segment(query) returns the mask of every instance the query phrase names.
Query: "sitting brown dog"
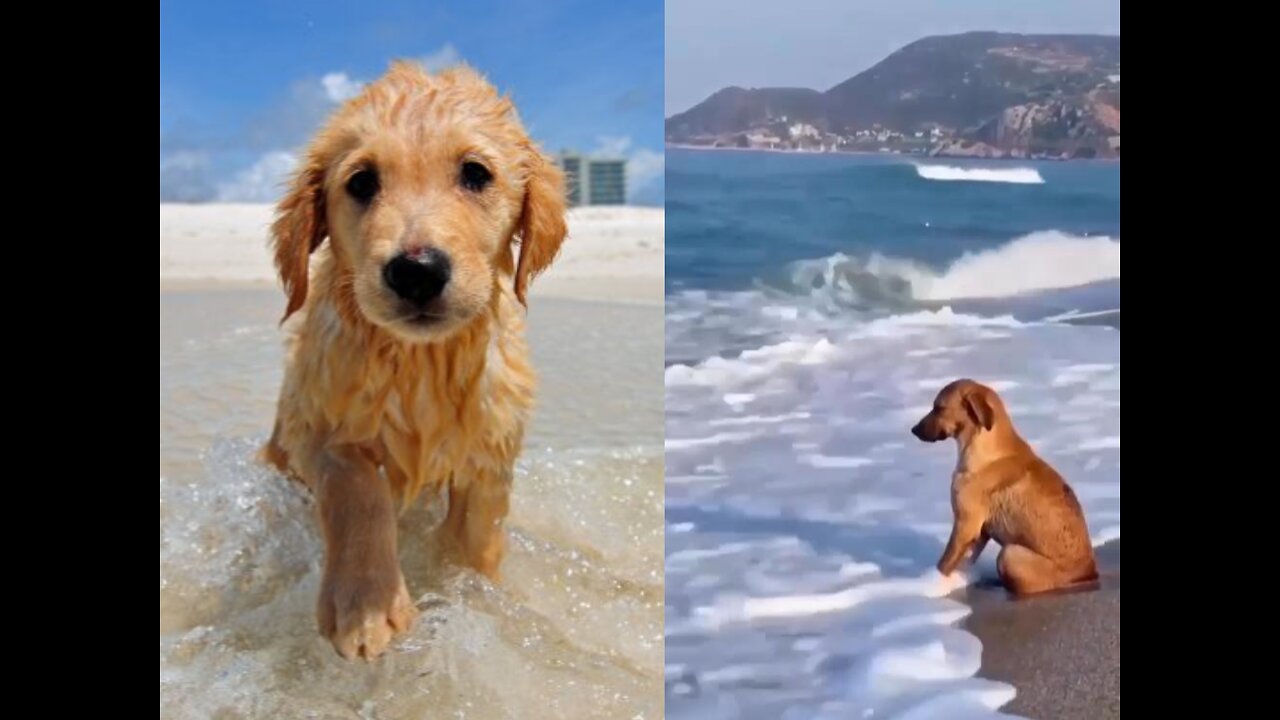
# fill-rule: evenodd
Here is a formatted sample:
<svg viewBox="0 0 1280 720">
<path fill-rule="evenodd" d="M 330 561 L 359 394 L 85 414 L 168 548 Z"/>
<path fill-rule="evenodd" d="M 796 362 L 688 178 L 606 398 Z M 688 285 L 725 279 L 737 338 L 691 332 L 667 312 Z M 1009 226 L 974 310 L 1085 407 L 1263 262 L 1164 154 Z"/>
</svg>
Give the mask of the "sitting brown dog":
<svg viewBox="0 0 1280 720">
<path fill-rule="evenodd" d="M 928 443 L 954 437 L 958 445 L 958 460 L 952 479 L 951 495 L 954 521 L 951 537 L 936 568 L 944 575 L 951 575 L 971 549 L 974 562 L 991 538 L 1002 546 L 997 563 L 1000 580 L 1014 595 L 1026 595 L 1093 583 L 1098 577 L 1092 545 L 1080 504 L 1071 488 L 1017 433 L 999 396 L 990 388 L 966 378 L 949 383 L 937 394 L 932 410 L 912 428 L 913 435 Z"/>
</svg>

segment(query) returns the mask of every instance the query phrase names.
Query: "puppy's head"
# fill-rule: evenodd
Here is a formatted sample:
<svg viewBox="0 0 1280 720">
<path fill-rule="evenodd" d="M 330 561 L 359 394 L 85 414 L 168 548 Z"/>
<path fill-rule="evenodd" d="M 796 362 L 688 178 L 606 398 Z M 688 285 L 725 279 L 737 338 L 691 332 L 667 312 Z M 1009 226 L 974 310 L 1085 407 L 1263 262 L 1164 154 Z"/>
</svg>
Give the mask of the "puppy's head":
<svg viewBox="0 0 1280 720">
<path fill-rule="evenodd" d="M 562 172 L 529 140 L 510 101 L 469 68 L 454 68 L 431 77 L 418 65 L 400 62 L 340 108 L 314 139 L 287 195 L 281 200 L 272 232 L 276 264 L 289 299 L 286 317 L 303 305 L 307 294 L 309 254 L 328 236 L 342 291 L 365 319 L 410 342 L 431 342 L 448 336 L 483 314 L 505 276 L 523 304 L 530 280 L 553 261 L 566 234 Z M 519 243 L 519 258 L 513 270 L 512 245 Z"/>
<path fill-rule="evenodd" d="M 949 438 L 966 438 L 978 432 L 992 430 L 1001 407 L 999 399 L 993 390 L 972 380 L 960 379 L 947 384 L 936 396 L 932 409 L 910 430 L 916 437 L 925 442 L 935 442 Z"/>
</svg>

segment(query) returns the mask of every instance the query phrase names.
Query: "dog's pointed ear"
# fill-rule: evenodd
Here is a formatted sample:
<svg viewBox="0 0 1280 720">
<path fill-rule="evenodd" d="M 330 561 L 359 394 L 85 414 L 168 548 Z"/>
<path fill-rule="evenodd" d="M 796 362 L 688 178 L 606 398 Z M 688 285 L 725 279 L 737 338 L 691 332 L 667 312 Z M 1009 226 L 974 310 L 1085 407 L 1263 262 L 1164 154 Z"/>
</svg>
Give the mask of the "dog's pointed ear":
<svg viewBox="0 0 1280 720">
<path fill-rule="evenodd" d="M 565 186 L 564 175 L 560 168 L 535 147 L 529 146 L 528 151 L 528 170 L 519 229 L 519 250 L 514 289 L 519 302 L 527 307 L 527 294 L 530 281 L 554 262 L 567 233 L 565 214 Z"/>
<path fill-rule="evenodd" d="M 975 390 L 966 394 L 963 399 L 963 404 L 967 412 L 973 421 L 984 429 L 989 431 L 993 428 L 995 414 L 986 391 L 980 390 Z"/>
<path fill-rule="evenodd" d="M 277 215 L 271 229 L 271 243 L 273 247 L 275 265 L 288 299 L 287 307 L 282 322 L 304 305 L 308 289 L 309 257 L 328 235 L 324 196 L 324 165 L 312 156 L 296 173 L 286 194 L 276 206 Z"/>
</svg>

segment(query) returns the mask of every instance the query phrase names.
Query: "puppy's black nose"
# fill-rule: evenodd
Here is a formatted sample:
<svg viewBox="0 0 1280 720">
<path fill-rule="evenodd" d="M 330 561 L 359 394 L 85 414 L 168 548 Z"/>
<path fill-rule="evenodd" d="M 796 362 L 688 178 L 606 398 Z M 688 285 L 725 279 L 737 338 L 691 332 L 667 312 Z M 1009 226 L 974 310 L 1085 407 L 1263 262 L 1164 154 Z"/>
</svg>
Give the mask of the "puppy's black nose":
<svg viewBox="0 0 1280 720">
<path fill-rule="evenodd" d="M 399 254 L 385 264 L 383 274 L 384 280 L 389 288 L 401 298 L 421 307 L 441 295 L 451 276 L 451 264 L 447 255 L 434 247 L 419 252 Z"/>
<path fill-rule="evenodd" d="M 919 439 L 924 440 L 925 438 L 923 432 L 922 423 L 919 423 L 911 428 L 911 433 Z"/>
</svg>

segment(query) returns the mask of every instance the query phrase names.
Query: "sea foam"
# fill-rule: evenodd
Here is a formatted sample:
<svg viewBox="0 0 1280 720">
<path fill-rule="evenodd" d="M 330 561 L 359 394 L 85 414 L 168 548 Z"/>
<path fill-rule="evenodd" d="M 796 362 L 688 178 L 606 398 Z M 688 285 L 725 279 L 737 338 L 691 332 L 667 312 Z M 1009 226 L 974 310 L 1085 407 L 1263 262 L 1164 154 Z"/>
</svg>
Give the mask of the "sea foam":
<svg viewBox="0 0 1280 720">
<path fill-rule="evenodd" d="M 960 181 L 1028 184 L 1041 184 L 1045 182 L 1039 171 L 1034 168 L 1019 167 L 1005 168 L 981 168 L 926 164 L 916 164 L 915 168 L 918 175 L 924 179 L 938 181 Z"/>
</svg>

